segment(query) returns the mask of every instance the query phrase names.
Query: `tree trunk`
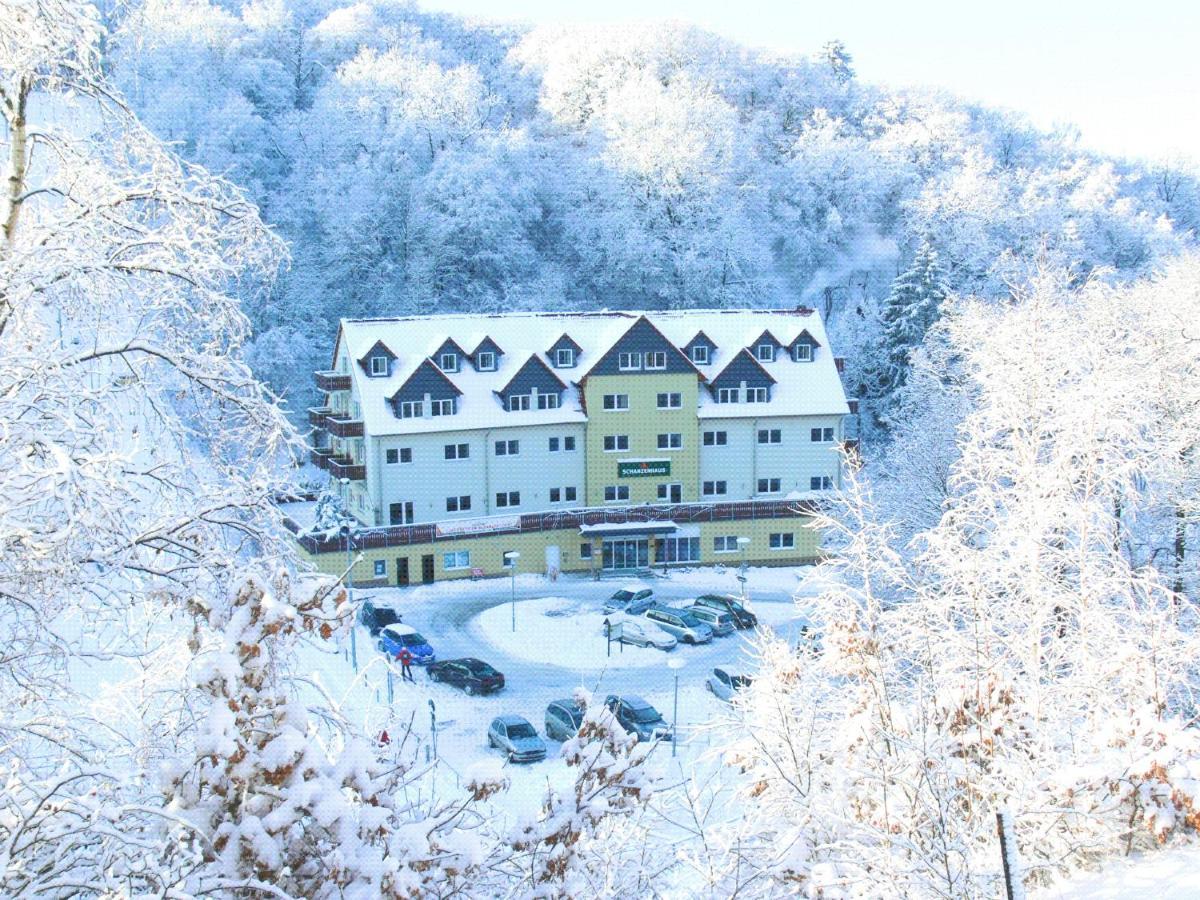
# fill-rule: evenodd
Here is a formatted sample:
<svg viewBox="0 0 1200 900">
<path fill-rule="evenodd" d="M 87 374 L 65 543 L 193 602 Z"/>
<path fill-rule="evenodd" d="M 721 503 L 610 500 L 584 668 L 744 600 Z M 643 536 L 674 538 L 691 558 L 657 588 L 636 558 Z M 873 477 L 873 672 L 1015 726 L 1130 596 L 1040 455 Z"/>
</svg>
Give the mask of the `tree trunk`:
<svg viewBox="0 0 1200 900">
<path fill-rule="evenodd" d="M 1186 552 L 1186 531 L 1187 521 L 1185 512 L 1182 506 L 1176 505 L 1174 510 L 1175 520 L 1174 548 L 1175 564 L 1175 578 L 1173 589 L 1177 596 L 1182 597 L 1184 592 L 1184 571 Z"/>
<path fill-rule="evenodd" d="M 8 172 L 6 184 L 3 225 L 4 244 L 9 248 L 13 243 L 27 178 L 28 155 L 26 109 L 29 90 L 26 82 L 18 82 L 16 96 L 6 105 L 10 144 Z"/>
</svg>

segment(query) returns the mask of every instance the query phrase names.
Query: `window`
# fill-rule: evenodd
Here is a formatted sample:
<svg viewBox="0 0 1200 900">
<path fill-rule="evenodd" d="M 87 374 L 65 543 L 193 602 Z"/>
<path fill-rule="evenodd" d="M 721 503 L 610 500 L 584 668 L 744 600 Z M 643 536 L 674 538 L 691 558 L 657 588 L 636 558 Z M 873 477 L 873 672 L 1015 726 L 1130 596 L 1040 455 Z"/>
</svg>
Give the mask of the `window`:
<svg viewBox="0 0 1200 900">
<path fill-rule="evenodd" d="M 620 411 L 629 409 L 629 399 L 627 394 L 606 394 L 603 398 L 603 409 L 607 411 Z"/>
<path fill-rule="evenodd" d="M 387 464 L 406 464 L 412 462 L 412 448 L 390 448 L 385 450 L 385 460 Z"/>
<path fill-rule="evenodd" d="M 604 490 L 604 496 L 605 502 L 629 501 L 630 491 L 628 485 L 618 485 L 616 486 L 606 486 Z"/>
<path fill-rule="evenodd" d="M 556 393 L 538 393 L 537 409 L 554 409 L 559 408 L 560 402 L 560 396 Z"/>
<path fill-rule="evenodd" d="M 605 435 L 603 441 L 604 452 L 628 451 L 629 447 L 629 439 L 627 435 Z"/>
<path fill-rule="evenodd" d="M 556 487 L 557 488 L 550 488 L 549 493 L 549 502 L 554 503 L 561 502 L 561 489 Z"/>
<path fill-rule="evenodd" d="M 460 443 L 458 444 L 448 444 L 444 446 L 444 458 L 447 460 L 468 459 L 470 448 L 468 443 Z"/>
<path fill-rule="evenodd" d="M 375 377 L 388 375 L 388 360 L 386 356 L 378 355 L 371 358 L 370 363 L 370 374 Z"/>
<path fill-rule="evenodd" d="M 682 503 L 682 483 L 663 483 L 657 485 L 657 498 L 668 503 Z"/>
<path fill-rule="evenodd" d="M 773 550 L 794 549 L 795 545 L 794 537 L 794 533 L 771 533 L 769 536 L 769 547 Z"/>
<path fill-rule="evenodd" d="M 723 446 L 727 444 L 727 431 L 707 431 L 703 433 L 703 442 L 704 446 Z"/>
<path fill-rule="evenodd" d="M 781 489 L 781 478 L 759 478 L 757 482 L 757 489 L 758 493 L 778 493 Z"/>
<path fill-rule="evenodd" d="M 759 429 L 757 435 L 757 440 L 759 444 L 781 444 L 781 429 Z"/>
<path fill-rule="evenodd" d="M 661 433 L 657 435 L 657 446 L 659 450 L 680 449 L 682 446 L 682 437 L 681 433 Z"/>
<path fill-rule="evenodd" d="M 657 393 L 657 407 L 660 409 L 679 409 L 682 405 L 682 395 L 678 392 L 671 392 L 667 393 Z"/>
<path fill-rule="evenodd" d="M 702 493 L 706 496 L 726 495 L 727 491 L 727 483 L 723 480 L 717 480 L 715 481 L 704 481 L 702 487 Z"/>
<path fill-rule="evenodd" d="M 575 436 L 567 436 L 563 438 L 563 448 L 564 452 L 571 452 L 575 451 Z"/>
<path fill-rule="evenodd" d="M 666 368 L 666 355 L 665 351 L 654 351 L 646 353 L 645 358 L 645 368 L 660 370 Z"/>
<path fill-rule="evenodd" d="M 431 416 L 452 415 L 456 413 L 456 398 L 449 398 L 451 399 L 435 400 L 431 401 Z"/>
<path fill-rule="evenodd" d="M 812 346 L 808 344 L 797 344 L 793 349 L 793 357 L 796 362 L 806 362 L 812 360 Z"/>
<path fill-rule="evenodd" d="M 708 364 L 709 360 L 709 347 L 706 345 L 697 345 L 692 348 L 691 355 L 692 360 L 695 364 L 702 365 Z"/>
<path fill-rule="evenodd" d="M 512 456 L 519 455 L 520 449 L 520 444 L 519 440 L 501 440 L 495 442 L 494 448 L 496 456 Z"/>
<path fill-rule="evenodd" d="M 575 487 L 569 487 L 559 488 L 555 487 L 550 489 L 549 494 L 550 503 L 567 502 L 574 502 L 577 497 L 577 492 Z"/>
<path fill-rule="evenodd" d="M 642 353 L 621 352 L 619 355 L 619 369 L 624 370 L 631 370 L 640 369 L 642 365 Z"/>
<path fill-rule="evenodd" d="M 457 372 L 458 368 L 458 354 L 451 352 L 441 354 L 440 358 L 439 367 L 445 372 Z"/>
<path fill-rule="evenodd" d="M 511 491 L 507 492 L 500 492 L 496 494 L 496 500 L 495 504 L 497 508 L 503 508 L 520 505 L 520 493 L 517 491 Z"/>
<path fill-rule="evenodd" d="M 412 501 L 406 501 L 402 502 L 389 504 L 389 525 L 398 525 L 411 524 L 413 521 L 414 506 Z"/>
<path fill-rule="evenodd" d="M 663 563 L 700 562 L 700 537 L 668 537 L 659 540 L 656 555 L 656 562 Z"/>
<path fill-rule="evenodd" d="M 775 358 L 775 346 L 769 343 L 759 344 L 756 350 L 757 359 L 761 361 L 773 362 Z"/>
<path fill-rule="evenodd" d="M 829 476 L 814 476 L 810 478 L 810 490 L 816 491 L 821 490 L 833 490 L 833 479 Z"/>
<path fill-rule="evenodd" d="M 592 544 L 589 542 L 580 543 L 580 548 L 579 555 L 581 559 L 588 560 L 592 559 Z"/>
<path fill-rule="evenodd" d="M 562 368 L 573 367 L 575 363 L 575 351 L 571 348 L 560 348 L 556 350 L 556 367 Z"/>
<path fill-rule="evenodd" d="M 477 369 L 481 371 L 491 371 L 495 370 L 495 355 L 493 351 L 482 351 L 477 354 L 476 359 Z"/>
<path fill-rule="evenodd" d="M 469 511 L 471 508 L 471 500 L 470 496 L 460 496 L 456 497 L 450 497 L 446 498 L 446 508 L 447 512 L 452 512 Z"/>
<path fill-rule="evenodd" d="M 560 439 L 557 437 L 550 437 L 548 440 L 548 452 L 558 452 L 560 447 Z"/>
<path fill-rule="evenodd" d="M 577 499 L 577 490 L 574 486 L 564 487 L 564 500 L 567 502 L 575 502 Z"/>
<path fill-rule="evenodd" d="M 737 537 L 733 535 L 721 536 L 714 537 L 714 553 L 727 553 L 738 551 L 737 541 Z"/>
<path fill-rule="evenodd" d="M 768 387 L 747 387 L 745 403 L 764 403 L 768 401 Z"/>
<path fill-rule="evenodd" d="M 717 392 L 717 403 L 739 403 L 739 388 L 719 388 Z"/>
<path fill-rule="evenodd" d="M 507 399 L 507 411 L 522 411 L 530 409 L 530 403 L 531 399 L 530 395 L 510 395 Z"/>
<path fill-rule="evenodd" d="M 469 551 L 458 551 L 456 552 L 447 552 L 443 554 L 444 566 L 445 570 L 464 569 L 470 567 L 470 555 Z"/>
<path fill-rule="evenodd" d="M 400 418 L 412 418 L 423 417 L 423 401 L 403 401 L 400 405 Z"/>
<path fill-rule="evenodd" d="M 373 569 L 375 577 L 386 577 L 386 560 L 375 560 L 373 565 Z"/>
<path fill-rule="evenodd" d="M 811 442 L 831 443 L 835 440 L 834 435 L 835 429 L 831 427 L 826 427 L 822 428 L 811 428 L 810 435 Z"/>
</svg>

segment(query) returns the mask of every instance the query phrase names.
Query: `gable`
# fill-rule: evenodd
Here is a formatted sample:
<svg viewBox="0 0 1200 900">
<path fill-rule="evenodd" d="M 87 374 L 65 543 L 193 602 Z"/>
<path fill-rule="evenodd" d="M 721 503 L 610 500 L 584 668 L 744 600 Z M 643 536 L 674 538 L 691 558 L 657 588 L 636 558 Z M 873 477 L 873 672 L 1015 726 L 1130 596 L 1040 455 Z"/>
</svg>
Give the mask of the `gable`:
<svg viewBox="0 0 1200 900">
<path fill-rule="evenodd" d="M 619 363 L 622 353 L 641 353 L 643 360 L 646 353 L 663 352 L 666 357 L 666 367 L 649 370 L 647 374 L 693 374 L 704 377 L 679 348 L 669 341 L 646 317 L 642 315 L 588 371 L 587 375 L 623 375 L 647 373 L 645 367 L 634 370 L 621 369 Z"/>
<path fill-rule="evenodd" d="M 540 357 L 534 354 L 525 362 L 514 376 L 498 393 L 502 396 L 529 394 L 535 387 L 539 394 L 559 394 L 567 387 L 550 369 Z"/>
<path fill-rule="evenodd" d="M 558 349 L 569 348 L 573 350 L 577 356 L 583 351 L 580 345 L 576 342 L 567 334 L 563 333 L 546 351 L 547 356 L 552 357 Z"/>
<path fill-rule="evenodd" d="M 822 346 L 810 333 L 806 328 L 798 334 L 788 346 L 789 351 L 799 344 L 806 344 L 814 348 Z"/>
<path fill-rule="evenodd" d="M 744 381 L 748 387 L 768 387 L 776 383 L 775 379 L 765 370 L 747 349 L 742 349 L 730 362 L 721 373 L 712 379 L 710 386 L 714 391 L 723 387 L 737 387 Z"/>
<path fill-rule="evenodd" d="M 484 337 L 474 349 L 469 356 L 474 360 L 480 352 L 490 352 L 494 353 L 497 359 L 505 353 L 502 349 L 491 337 Z"/>
<path fill-rule="evenodd" d="M 427 393 L 432 400 L 446 399 L 461 396 L 462 392 L 431 360 L 425 359 L 389 400 L 394 405 L 399 402 L 423 400 Z"/>
<path fill-rule="evenodd" d="M 392 365 L 398 358 L 384 343 L 382 340 L 379 340 L 357 361 L 359 365 L 368 376 L 372 376 L 372 360 L 376 358 L 383 358 L 387 360 L 388 364 L 388 374 L 390 374 Z"/>
<path fill-rule="evenodd" d="M 692 356 L 692 349 L 698 346 L 704 346 L 708 348 L 710 360 L 714 351 L 718 349 L 718 345 L 701 330 L 681 349 L 690 359 Z"/>
</svg>

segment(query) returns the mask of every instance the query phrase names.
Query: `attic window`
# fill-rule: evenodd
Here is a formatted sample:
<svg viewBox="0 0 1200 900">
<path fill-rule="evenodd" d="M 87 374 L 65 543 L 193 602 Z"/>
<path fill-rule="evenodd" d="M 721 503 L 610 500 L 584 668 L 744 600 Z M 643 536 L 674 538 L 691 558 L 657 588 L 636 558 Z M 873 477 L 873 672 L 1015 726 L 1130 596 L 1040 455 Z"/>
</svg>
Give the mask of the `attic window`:
<svg viewBox="0 0 1200 900">
<path fill-rule="evenodd" d="M 642 365 L 642 354 L 639 352 L 620 352 L 618 360 L 618 366 L 619 370 L 634 370 L 641 369 Z"/>
<path fill-rule="evenodd" d="M 701 344 L 693 346 L 691 353 L 692 362 L 702 365 L 708 364 L 709 360 L 709 346 Z"/>
<path fill-rule="evenodd" d="M 476 357 L 476 363 L 478 371 L 494 371 L 496 367 L 495 364 L 495 354 L 491 351 L 480 351 Z"/>
<path fill-rule="evenodd" d="M 646 352 L 645 359 L 645 365 L 646 369 L 653 369 L 660 370 L 666 368 L 666 353 L 663 351 Z"/>
<path fill-rule="evenodd" d="M 451 352 L 447 352 L 440 355 L 439 367 L 445 372 L 458 372 L 458 354 Z"/>
<path fill-rule="evenodd" d="M 567 348 L 560 348 L 556 350 L 555 363 L 556 367 L 561 368 L 569 368 L 575 366 L 575 352 L 573 348 L 565 347 Z"/>
<path fill-rule="evenodd" d="M 716 399 L 718 403 L 739 403 L 739 388 L 718 388 Z"/>
<path fill-rule="evenodd" d="M 370 373 L 372 377 L 387 376 L 389 367 L 387 357 L 382 355 L 376 355 L 371 358 L 370 363 Z"/>
<path fill-rule="evenodd" d="M 756 355 L 758 360 L 766 362 L 773 362 L 775 358 L 775 350 L 774 346 L 768 343 L 764 343 L 757 346 Z"/>
<path fill-rule="evenodd" d="M 806 343 L 794 345 L 793 354 L 794 361 L 799 362 L 805 362 L 812 361 L 812 346 Z"/>
</svg>

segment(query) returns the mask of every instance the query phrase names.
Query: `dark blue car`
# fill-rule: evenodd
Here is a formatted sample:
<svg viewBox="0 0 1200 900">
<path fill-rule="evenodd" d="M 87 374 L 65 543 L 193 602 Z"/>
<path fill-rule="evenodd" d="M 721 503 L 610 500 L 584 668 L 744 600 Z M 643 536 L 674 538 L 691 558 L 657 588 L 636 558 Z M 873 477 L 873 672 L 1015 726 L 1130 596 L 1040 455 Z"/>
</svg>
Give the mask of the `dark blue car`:
<svg viewBox="0 0 1200 900">
<path fill-rule="evenodd" d="M 402 624 L 391 624 L 383 628 L 380 632 L 377 646 L 381 652 L 392 658 L 397 658 L 402 648 L 407 648 L 411 654 L 413 664 L 425 665 L 435 662 L 436 658 L 433 648 L 422 635 L 410 626 Z"/>
</svg>

